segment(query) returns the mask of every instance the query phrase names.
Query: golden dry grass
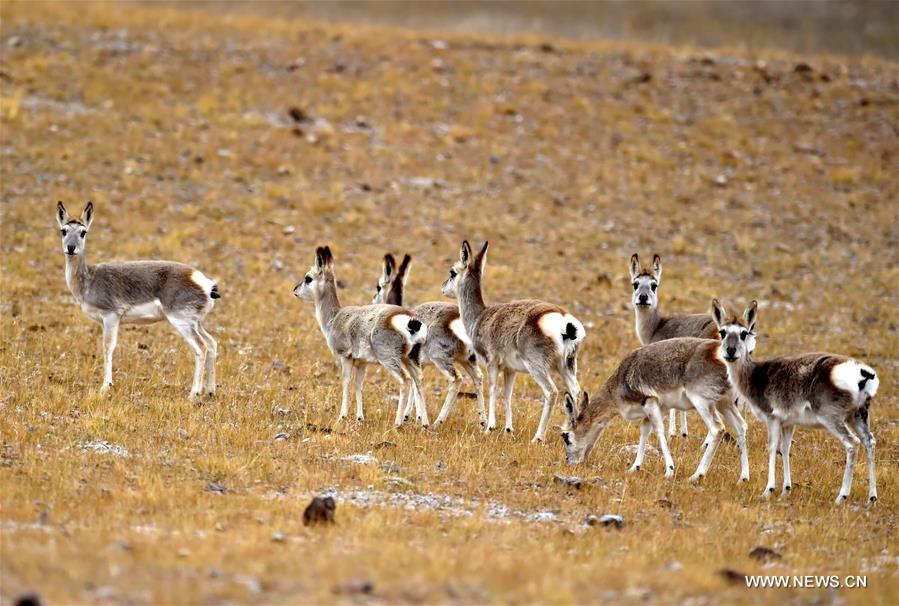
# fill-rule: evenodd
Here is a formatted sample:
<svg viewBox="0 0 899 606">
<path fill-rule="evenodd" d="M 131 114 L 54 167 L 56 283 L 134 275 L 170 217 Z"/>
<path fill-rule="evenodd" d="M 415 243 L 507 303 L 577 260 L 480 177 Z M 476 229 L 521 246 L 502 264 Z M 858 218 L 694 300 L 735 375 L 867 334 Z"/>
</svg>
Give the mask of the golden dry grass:
<svg viewBox="0 0 899 606">
<path fill-rule="evenodd" d="M 448 36 L 409 33 L 152 7 L 4 2 L 2 6 L 2 333 L 0 375 L 2 602 L 34 588 L 50 603 L 592 602 L 741 603 L 799 602 L 897 603 L 897 372 L 896 64 L 874 60 L 715 52 L 631 44 L 590 44 Z M 438 432 L 390 428 L 393 387 L 380 372 L 369 373 L 365 425 L 334 425 L 340 385 L 311 309 L 290 295 L 318 243 L 333 245 L 345 304 L 369 301 L 382 253 L 409 251 L 415 258 L 408 290 L 412 302 L 438 298 L 440 282 L 464 238 L 492 241 L 486 288 L 491 301 L 536 295 L 565 305 L 591 326 L 580 360 L 581 384 L 593 391 L 635 342 L 625 265 L 632 251 L 661 253 L 666 265 L 661 301 L 668 311 L 701 311 L 715 295 L 733 306 L 760 299 L 760 356 L 821 349 L 854 355 L 877 367 L 882 381 L 871 424 L 877 439 L 881 501 L 866 509 L 862 456 L 850 505 L 833 508 L 844 456 L 836 441 L 820 432 L 799 431 L 793 453 L 795 492 L 790 500 L 760 501 L 765 471 L 763 430 L 750 422 L 751 484 L 737 487 L 737 449 L 725 443 L 702 486 L 685 481 L 699 460 L 700 426 L 693 415 L 691 438 L 673 443 L 679 477 L 666 482 L 656 456 L 638 476 L 625 475 L 638 428 L 616 420 L 582 468 L 565 467 L 559 440 L 537 447 L 528 444 L 539 414 L 538 391 L 526 377 L 516 383 L 516 436 L 479 435 L 472 400 L 461 400 L 452 421 Z M 192 263 L 217 278 L 224 296 L 206 323 L 220 343 L 220 393 L 198 406 L 186 401 L 193 361 L 175 333 L 161 325 L 123 330 L 117 355 L 114 392 L 102 396 L 99 329 L 84 317 L 66 290 L 52 209 L 60 198 L 74 211 L 87 198 L 97 205 L 89 259 L 170 258 Z M 748 573 L 869 575 L 868 590 L 748 590 L 715 574 L 724 566 Z M 366 507 L 341 499 L 333 529 L 305 529 L 300 516 L 310 496 L 329 489 L 373 492 L 393 502 Z M 473 515 L 393 506 L 416 495 L 449 495 Z M 604 477 L 604 483 L 573 490 L 553 483 L 554 473 Z M 586 514 L 623 514 L 621 531 L 582 527 Z M 322 120 L 295 133 L 285 113 L 293 105 Z M 747 557 L 756 544 L 776 548 L 784 558 L 766 566 Z M 375 585 L 371 596 L 334 592 L 344 582 L 368 579 Z M 434 415 L 443 383 L 428 370 L 428 398 Z M 81 448 L 99 440 L 121 447 L 126 457 Z M 370 452 L 379 463 L 358 465 L 343 457 Z M 522 515 L 495 516 L 498 504 Z"/>
</svg>

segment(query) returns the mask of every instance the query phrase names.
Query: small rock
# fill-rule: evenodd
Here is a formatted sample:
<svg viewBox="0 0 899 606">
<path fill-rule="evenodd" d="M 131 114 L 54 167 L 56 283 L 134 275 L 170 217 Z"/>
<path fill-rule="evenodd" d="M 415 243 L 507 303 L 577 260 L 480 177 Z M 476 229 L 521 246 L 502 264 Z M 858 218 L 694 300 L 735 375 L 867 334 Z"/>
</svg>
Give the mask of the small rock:
<svg viewBox="0 0 899 606">
<path fill-rule="evenodd" d="M 42 606 L 43 603 L 39 595 L 35 592 L 31 592 L 18 596 L 15 600 L 15 606 Z"/>
<path fill-rule="evenodd" d="M 275 271 L 279 271 L 283 269 L 284 267 L 284 262 L 279 259 L 275 259 L 272 263 L 272 269 Z"/>
<path fill-rule="evenodd" d="M 563 476 L 555 474 L 553 478 L 553 482 L 580 489 L 582 485 L 582 478 L 575 476 Z"/>
<path fill-rule="evenodd" d="M 282 232 L 285 235 L 289 235 L 295 233 L 296 229 L 294 225 L 290 225 L 283 227 Z"/>
<path fill-rule="evenodd" d="M 713 180 L 714 184 L 718 187 L 724 187 L 728 184 L 729 180 L 726 174 L 719 174 Z"/>
<path fill-rule="evenodd" d="M 800 74 L 810 74 L 813 70 L 811 66 L 806 63 L 798 63 L 794 68 L 794 72 Z"/>
<path fill-rule="evenodd" d="M 749 557 L 759 561 L 765 561 L 781 559 L 782 555 L 774 550 L 764 546 L 757 546 L 749 552 Z"/>
<path fill-rule="evenodd" d="M 622 528 L 624 524 L 624 520 L 622 516 L 614 514 L 605 514 L 601 516 L 597 516 L 593 514 L 589 514 L 585 520 L 585 523 L 589 526 L 596 526 L 598 525 L 606 527 L 612 527 L 618 529 Z"/>
<path fill-rule="evenodd" d="M 285 373 L 286 374 L 290 372 L 290 367 L 282 361 L 278 360 L 274 360 L 271 364 L 271 368 L 276 371 Z M 285 411 L 285 413 L 289 411 Z"/>
<path fill-rule="evenodd" d="M 389 441 L 384 441 L 377 443 L 373 448 L 376 450 L 390 448 L 394 448 L 396 447 L 396 443 Z"/>
<path fill-rule="evenodd" d="M 207 485 L 206 491 L 218 494 L 226 494 L 229 490 L 221 484 L 216 482 L 212 482 Z"/>
<path fill-rule="evenodd" d="M 336 585 L 332 588 L 332 592 L 336 594 L 363 594 L 367 595 L 372 593 L 374 589 L 374 585 L 371 581 L 365 580 L 354 580 L 341 583 Z"/>
<path fill-rule="evenodd" d="M 185 440 L 189 439 L 189 435 L 187 431 L 183 428 L 179 428 L 176 433 L 177 433 L 178 437 L 184 440 Z"/>
<path fill-rule="evenodd" d="M 747 574 L 728 568 L 717 570 L 717 574 L 726 580 L 729 584 L 745 584 Z"/>
<path fill-rule="evenodd" d="M 323 497 L 316 496 L 312 500 L 303 513 L 303 522 L 305 526 L 320 524 L 333 524 L 335 520 L 336 503 L 333 497 Z"/>
<path fill-rule="evenodd" d="M 388 473 L 400 473 L 401 469 L 398 465 L 390 462 L 386 462 L 381 465 L 381 469 Z"/>
<path fill-rule="evenodd" d="M 22 42 L 21 37 L 17 36 L 11 36 L 7 41 L 7 46 L 11 48 L 17 47 L 21 46 Z"/>
<path fill-rule="evenodd" d="M 289 439 L 290 438 L 290 434 L 285 432 L 280 432 L 274 436 L 273 440 L 276 441 L 285 441 Z"/>
<path fill-rule="evenodd" d="M 311 118 L 305 111 L 300 108 L 296 107 L 290 107 L 287 111 L 290 118 L 296 122 L 302 122 L 309 121 Z"/>
<path fill-rule="evenodd" d="M 672 509 L 674 505 L 673 502 L 666 498 L 661 498 L 656 501 L 656 504 L 661 507 L 664 508 L 668 509 Z"/>
<path fill-rule="evenodd" d="M 188 556 L 190 552 L 187 548 L 182 548 L 177 551 L 177 556 L 180 558 L 184 558 Z"/>
<path fill-rule="evenodd" d="M 284 533 L 279 531 L 280 532 L 275 532 L 272 536 L 272 541 L 280 543 L 285 541 L 285 535 Z"/>
</svg>

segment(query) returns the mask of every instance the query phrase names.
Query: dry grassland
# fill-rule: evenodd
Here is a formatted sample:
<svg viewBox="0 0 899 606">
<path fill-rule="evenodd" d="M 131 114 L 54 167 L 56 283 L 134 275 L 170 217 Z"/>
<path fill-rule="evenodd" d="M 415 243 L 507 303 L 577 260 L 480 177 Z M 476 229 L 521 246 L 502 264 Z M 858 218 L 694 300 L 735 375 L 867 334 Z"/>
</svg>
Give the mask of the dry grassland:
<svg viewBox="0 0 899 606">
<path fill-rule="evenodd" d="M 897 397 L 897 64 L 874 59 L 760 54 L 637 45 L 420 34 L 159 7 L 3 2 L 0 89 L 2 120 L 2 340 L 0 344 L 0 532 L 2 536 L 0 602 L 33 588 L 49 603 L 592 603 L 897 603 L 897 528 L 899 433 Z M 794 495 L 764 503 L 765 435 L 759 422 L 750 421 L 751 483 L 739 487 L 736 445 L 722 444 L 709 477 L 696 487 L 686 481 L 699 459 L 700 422 L 691 415 L 692 435 L 673 443 L 678 478 L 666 482 L 657 455 L 639 475 L 626 475 L 639 429 L 619 419 L 606 431 L 585 466 L 568 468 L 557 436 L 541 447 L 529 444 L 541 409 L 535 384 L 518 378 L 515 436 L 478 434 L 474 400 L 462 399 L 450 423 L 438 431 L 391 427 L 394 387 L 381 371 L 368 374 L 366 424 L 335 425 L 340 383 L 310 306 L 294 299 L 290 290 L 310 265 L 316 244 L 333 246 L 344 304 L 369 301 L 384 251 L 410 252 L 415 258 L 408 291 L 412 303 L 434 299 L 463 238 L 492 242 L 486 286 L 490 301 L 536 296 L 565 305 L 590 327 L 580 361 L 582 386 L 595 391 L 621 357 L 636 345 L 626 269 L 629 254 L 660 252 L 666 265 L 661 300 L 667 311 L 704 311 L 714 295 L 734 306 L 761 300 L 759 356 L 822 349 L 856 356 L 877 368 L 882 382 L 871 420 L 878 443 L 880 502 L 865 508 L 864 456 L 860 457 L 850 504 L 833 507 L 845 455 L 835 440 L 824 433 L 799 430 L 793 452 Z M 218 395 L 195 406 L 186 399 L 194 360 L 175 332 L 162 325 L 122 330 L 112 393 L 103 396 L 100 332 L 70 300 L 53 212 L 59 198 L 74 212 L 89 198 L 97 206 L 88 259 L 171 258 L 194 264 L 218 279 L 223 296 L 206 323 L 220 346 Z M 867 590 L 750 590 L 717 574 L 724 567 L 747 573 L 868 575 Z M 338 494 L 337 525 L 322 529 L 303 528 L 302 511 L 310 496 L 331 490 Z M 621 530 L 584 526 L 587 514 L 622 514 Z M 445 386 L 433 369 L 425 373 L 432 416 Z M 570 474 L 600 479 L 576 489 L 558 485 L 552 476 Z M 765 565 L 747 557 L 758 544 L 784 556 Z M 290 107 L 311 117 L 294 125 Z"/>
</svg>

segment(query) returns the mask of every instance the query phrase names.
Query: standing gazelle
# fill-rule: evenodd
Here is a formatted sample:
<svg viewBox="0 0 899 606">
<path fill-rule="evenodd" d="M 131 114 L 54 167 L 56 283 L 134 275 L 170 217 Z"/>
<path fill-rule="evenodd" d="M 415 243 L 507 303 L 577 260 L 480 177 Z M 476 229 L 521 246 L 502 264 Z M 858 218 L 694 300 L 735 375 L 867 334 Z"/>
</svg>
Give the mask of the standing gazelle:
<svg viewBox="0 0 899 606">
<path fill-rule="evenodd" d="M 414 315 L 428 326 L 427 336 L 423 344 L 419 360 L 421 364 L 432 363 L 449 382 L 446 398 L 434 426 L 442 424 L 451 412 L 461 387 L 461 379 L 455 365 L 460 366 L 469 376 L 474 384 L 479 408 L 479 418 L 481 425 L 486 425 L 486 413 L 482 385 L 482 375 L 460 316 L 459 306 L 446 302 L 427 302 L 412 308 Z M 372 303 L 402 306 L 411 258 L 407 253 L 398 267 L 393 256 L 389 253 L 384 257 L 382 271 Z M 404 413 L 409 414 L 412 402 L 411 397 Z"/>
<path fill-rule="evenodd" d="M 217 341 L 202 327 L 202 320 L 213 307 L 213 300 L 220 297 L 216 283 L 198 270 L 183 264 L 167 261 L 118 262 L 88 265 L 85 258 L 86 238 L 92 222 L 93 204 L 88 202 L 80 218 L 70 218 L 61 200 L 57 206 L 57 221 L 61 230 L 62 250 L 65 255 L 65 277 L 69 289 L 87 316 L 103 326 L 104 368 L 103 391 L 112 387 L 112 362 L 120 324 L 145 324 L 166 320 L 175 328 L 195 353 L 195 371 L 190 396 L 195 398 L 203 389 L 203 368 L 206 367 L 206 392 L 211 395 L 216 391 L 215 364 L 217 353 Z"/>
<path fill-rule="evenodd" d="M 836 500 L 837 505 L 843 503 L 849 497 L 856 454 L 860 438 L 866 450 L 870 503 L 877 500 L 874 456 L 875 440 L 869 428 L 869 408 L 879 386 L 879 380 L 872 368 L 844 356 L 827 353 L 813 353 L 774 357 L 758 362 L 751 360 L 757 317 L 757 304 L 754 300 L 744 312 L 742 319 L 727 317 L 724 308 L 714 299 L 713 304 L 715 321 L 721 332 L 720 355 L 726 364 L 731 383 L 752 408 L 754 413 L 767 423 L 769 468 L 764 497 L 769 497 L 775 491 L 776 475 L 776 456 L 779 446 L 783 461 L 783 495 L 791 492 L 790 448 L 795 426 L 823 428 L 831 432 L 842 444 L 847 455 L 842 484 Z"/>
<path fill-rule="evenodd" d="M 657 289 L 661 285 L 662 267 L 661 260 L 658 254 L 654 255 L 651 268 L 641 268 L 638 255 L 634 253 L 630 260 L 630 277 L 633 290 L 632 302 L 636 318 L 635 328 L 639 342 L 644 345 L 676 337 L 691 337 L 713 339 L 718 339 L 718 332 L 711 314 L 682 314 L 670 316 L 662 316 L 660 312 Z M 676 434 L 676 410 L 671 407 L 668 435 L 673 438 Z M 688 434 L 687 425 L 687 412 L 682 410 L 680 414 L 681 435 L 685 438 Z"/>
<path fill-rule="evenodd" d="M 511 399 L 516 373 L 525 371 L 538 383 L 544 394 L 543 410 L 533 441 L 543 441 L 552 406 L 559 391 L 550 376 L 554 370 L 561 376 L 569 392 L 577 395 L 581 391 L 576 377 L 578 349 L 586 334 L 581 322 L 561 307 L 538 300 L 519 300 L 501 304 L 486 305 L 483 298 L 482 281 L 486 264 L 488 242 L 475 257 L 469 244 L 466 240 L 460 250 L 460 259 L 451 269 L 442 289 L 444 295 L 457 297 L 465 330 L 477 355 L 487 365 L 490 394 L 487 430 L 492 431 L 496 426 L 495 409 L 500 371 L 504 377 L 505 431 L 511 433 L 513 429 Z"/>
<path fill-rule="evenodd" d="M 358 421 L 364 420 L 362 387 L 367 364 L 376 363 L 384 367 L 401 385 L 395 424 L 402 425 L 404 397 L 407 388 L 415 390 L 415 400 L 419 417 L 424 427 L 429 424 L 420 384 L 420 369 L 415 360 L 428 332 L 427 327 L 404 308 L 390 305 L 340 306 L 331 250 L 326 246 L 316 249 L 315 261 L 301 284 L 296 285 L 293 292 L 296 297 L 314 301 L 317 320 L 330 350 L 342 365 L 342 398 L 338 421 L 344 420 L 348 414 L 350 381 L 355 377 L 356 417 Z"/>
<path fill-rule="evenodd" d="M 582 463 L 604 428 L 617 412 L 628 421 L 641 421 L 640 440 L 635 460 L 629 471 L 637 471 L 641 468 L 648 436 L 655 428 L 666 465 L 666 478 L 674 474 L 674 464 L 666 439 L 661 411 L 663 404 L 683 410 L 695 410 L 707 425 L 709 432 L 704 453 L 691 480 L 698 480 L 706 475 L 723 433 L 722 415 L 735 432 L 740 454 L 740 482 L 749 480 L 749 467 L 746 443 L 746 423 L 736 406 L 726 368 L 718 353 L 718 341 L 685 337 L 656 342 L 634 350 L 625 357 L 597 395 L 589 400 L 585 394 L 577 406 L 570 394 L 566 395 L 567 424 L 562 433 L 568 463 Z"/>
</svg>

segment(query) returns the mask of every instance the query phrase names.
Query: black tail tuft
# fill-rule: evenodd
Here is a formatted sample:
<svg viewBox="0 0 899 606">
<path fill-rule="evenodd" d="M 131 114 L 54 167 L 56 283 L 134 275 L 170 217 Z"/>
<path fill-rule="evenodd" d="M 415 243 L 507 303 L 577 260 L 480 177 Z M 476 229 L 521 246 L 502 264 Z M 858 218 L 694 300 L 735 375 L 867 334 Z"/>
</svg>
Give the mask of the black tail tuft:
<svg viewBox="0 0 899 606">
<path fill-rule="evenodd" d="M 420 329 L 422 325 L 421 321 L 413 318 L 408 322 L 408 328 L 411 334 L 416 334 Z"/>
<path fill-rule="evenodd" d="M 408 358 L 414 362 L 419 367 L 421 363 L 420 358 L 421 345 L 417 343 L 411 348 L 408 354 Z"/>
<path fill-rule="evenodd" d="M 575 340 L 577 337 L 577 327 L 573 323 L 569 322 L 566 326 L 565 332 L 563 334 L 563 339 L 571 340 Z"/>
<path fill-rule="evenodd" d="M 218 288 L 217 284 L 214 284 L 211 290 L 209 295 L 211 299 L 216 299 L 221 298 L 221 296 L 218 290 Z"/>
<path fill-rule="evenodd" d="M 477 359 L 476 354 L 473 353 L 469 356 L 468 361 L 472 363 L 476 363 Z"/>
<path fill-rule="evenodd" d="M 862 377 L 858 384 L 859 391 L 864 390 L 865 385 L 867 381 L 875 378 L 875 373 L 868 371 L 864 369 L 859 369 Z"/>
</svg>

